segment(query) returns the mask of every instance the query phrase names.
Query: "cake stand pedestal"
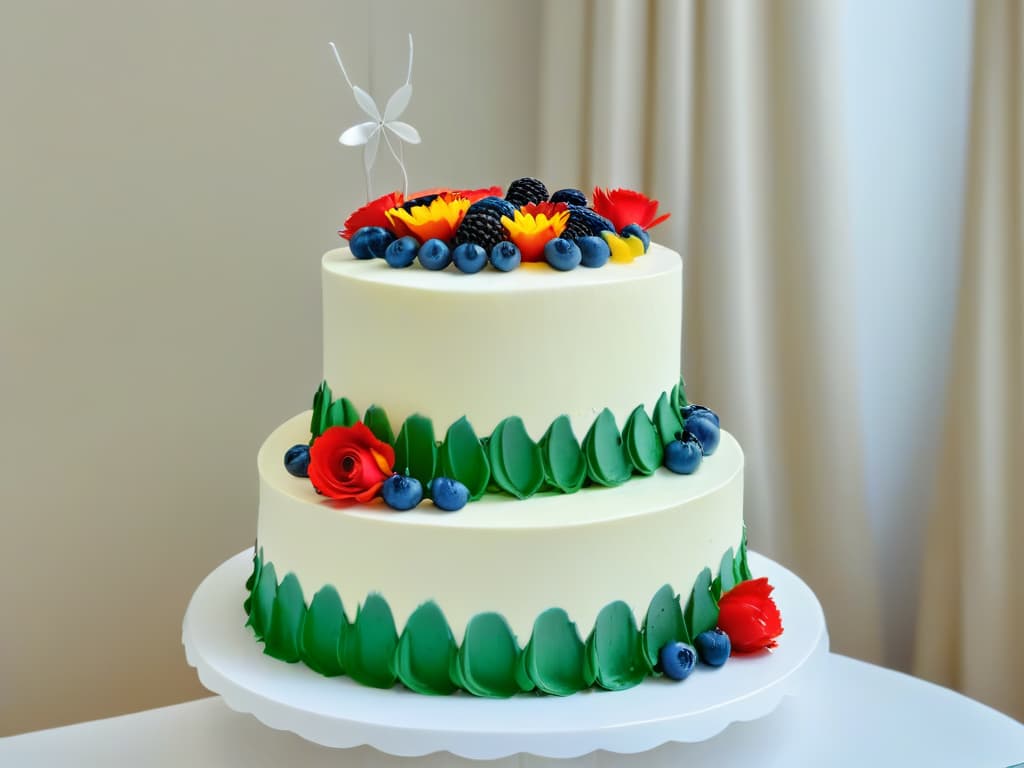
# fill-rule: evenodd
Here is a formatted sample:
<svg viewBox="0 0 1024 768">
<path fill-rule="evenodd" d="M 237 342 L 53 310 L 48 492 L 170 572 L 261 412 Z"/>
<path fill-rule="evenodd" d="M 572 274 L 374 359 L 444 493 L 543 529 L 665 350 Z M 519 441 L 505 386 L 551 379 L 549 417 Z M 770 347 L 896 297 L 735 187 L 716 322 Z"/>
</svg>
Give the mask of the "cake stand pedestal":
<svg viewBox="0 0 1024 768">
<path fill-rule="evenodd" d="M 183 642 L 189 664 L 196 668 L 201 682 L 236 711 L 251 714 L 269 727 L 290 731 L 323 746 L 347 748 L 365 745 L 395 756 L 420 756 L 443 750 L 468 759 L 487 760 L 523 753 L 552 758 L 577 758 L 598 750 L 628 754 L 648 751 L 670 742 L 694 742 L 709 739 L 734 722 L 754 720 L 770 714 L 787 695 L 795 694 L 827 655 L 828 640 L 822 609 L 810 588 L 791 572 L 767 558 L 750 552 L 749 563 L 756 576 L 768 576 L 786 628 L 776 650 L 751 656 L 734 656 L 718 670 L 699 666 L 688 679 L 680 683 L 652 678 L 629 690 L 614 693 L 591 689 L 565 698 L 525 694 L 505 700 L 482 699 L 461 693 L 445 697 L 421 696 L 398 686 L 387 691 L 364 687 L 345 677 L 325 678 L 301 664 L 286 664 L 263 654 L 250 629 L 243 625 L 244 584 L 251 571 L 252 548 L 224 562 L 201 583 L 187 608 L 183 626 Z"/>
</svg>

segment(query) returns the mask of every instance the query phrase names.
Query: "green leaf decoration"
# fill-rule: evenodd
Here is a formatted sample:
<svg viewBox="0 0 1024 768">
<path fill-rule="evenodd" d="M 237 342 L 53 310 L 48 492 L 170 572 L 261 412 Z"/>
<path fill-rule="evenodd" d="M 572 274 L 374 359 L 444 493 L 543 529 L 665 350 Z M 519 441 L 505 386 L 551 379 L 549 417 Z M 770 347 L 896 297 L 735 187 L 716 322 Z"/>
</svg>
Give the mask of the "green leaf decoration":
<svg viewBox="0 0 1024 768">
<path fill-rule="evenodd" d="M 670 398 L 672 407 L 678 415 L 682 408 L 689 404 L 687 398 L 685 388 L 686 387 L 684 378 L 681 375 L 678 384 L 673 387 Z"/>
<path fill-rule="evenodd" d="M 488 451 L 493 479 L 504 490 L 520 499 L 528 498 L 537 492 L 544 482 L 544 471 L 539 447 L 528 435 L 521 419 L 515 416 L 504 419 L 497 425 L 489 440 Z"/>
<path fill-rule="evenodd" d="M 530 678 L 539 690 L 549 694 L 561 696 L 571 695 L 587 686 L 583 677 L 585 647 L 579 636 L 576 626 L 562 609 L 553 608 L 545 611 L 535 621 L 530 642 L 522 655 L 526 660 L 525 666 Z"/>
<path fill-rule="evenodd" d="M 545 479 L 548 484 L 564 493 L 574 493 L 581 488 L 586 477 L 586 463 L 585 458 L 573 432 L 570 421 L 566 415 L 560 415 L 549 427 L 539 444 Z"/>
<path fill-rule="evenodd" d="M 352 678 L 365 685 L 378 688 L 391 688 L 396 680 L 394 660 L 398 639 L 391 611 L 385 599 L 377 594 L 370 594 L 357 611 L 356 618 L 351 630 L 345 633 L 345 640 L 342 652 L 342 665 Z"/>
<path fill-rule="evenodd" d="M 490 465 L 485 451 L 468 420 L 463 416 L 448 429 L 441 450 L 441 474 L 463 483 L 469 491 L 471 500 L 476 501 L 486 492 L 491 475 Z"/>
<path fill-rule="evenodd" d="M 664 456 L 664 446 L 652 422 L 641 405 L 634 409 L 627 420 L 622 433 L 623 446 L 627 457 L 636 471 L 643 475 L 650 475 L 662 465 Z"/>
<path fill-rule="evenodd" d="M 364 416 L 363 422 L 379 440 L 393 446 L 395 443 L 395 438 L 387 415 L 384 409 L 376 405 L 371 405 L 367 410 Z"/>
<path fill-rule="evenodd" d="M 749 567 L 747 555 L 747 536 L 746 527 L 744 524 L 741 540 L 739 553 L 735 560 L 734 567 L 735 583 L 752 579 L 753 577 Z"/>
<path fill-rule="evenodd" d="M 265 563 L 262 568 L 252 596 L 251 611 L 249 622 L 253 629 L 257 639 L 263 640 L 269 630 L 277 588 L 276 573 L 272 563 Z"/>
<path fill-rule="evenodd" d="M 352 403 L 346 397 L 341 397 L 333 402 L 330 407 L 327 414 L 327 427 L 339 426 L 350 427 L 359 421 L 359 415 Z"/>
<path fill-rule="evenodd" d="M 624 452 L 621 436 L 615 422 L 614 415 L 606 407 L 595 420 L 583 441 L 583 453 L 586 460 L 588 476 L 596 483 L 610 487 L 617 486 L 628 480 L 632 472 L 632 467 Z"/>
<path fill-rule="evenodd" d="M 401 428 L 395 446 L 396 457 L 394 467 L 396 472 L 414 477 L 420 481 L 426 494 L 437 467 L 437 447 L 431 420 L 419 414 L 408 416 Z"/>
<path fill-rule="evenodd" d="M 314 396 L 313 403 L 313 409 L 310 428 L 311 436 L 311 442 L 321 435 L 327 425 L 327 413 L 332 401 L 332 393 L 330 388 L 326 381 L 322 381 Z"/>
<path fill-rule="evenodd" d="M 639 684 L 648 672 L 647 662 L 641 647 L 641 639 L 632 612 L 627 604 L 620 600 L 605 606 L 598 615 L 595 625 L 587 641 L 587 653 L 590 658 L 589 664 L 596 672 L 595 679 L 598 685 L 608 690 L 622 690 Z"/>
<path fill-rule="evenodd" d="M 679 641 L 689 643 L 691 642 L 684 620 L 679 597 L 671 586 L 667 584 L 660 588 L 652 599 L 645 617 L 641 631 L 644 651 L 647 661 L 652 669 L 658 669 L 660 651 L 666 644 Z"/>
<path fill-rule="evenodd" d="M 405 686 L 418 693 L 433 695 L 447 695 L 457 689 L 450 676 L 450 667 L 456 657 L 457 649 L 452 633 L 440 608 L 432 601 L 420 605 L 409 617 L 398 643 L 395 662 L 398 677 Z"/>
<path fill-rule="evenodd" d="M 302 628 L 300 647 L 300 657 L 306 665 L 323 675 L 330 677 L 343 674 L 344 668 L 338 653 L 339 646 L 343 645 L 349 626 L 341 598 L 333 586 L 327 585 L 320 589 L 314 596 L 306 613 Z"/>
<path fill-rule="evenodd" d="M 522 692 L 529 692 L 535 690 L 536 686 L 531 677 L 527 669 L 527 652 L 529 648 L 529 646 L 520 653 L 517 661 L 515 674 L 516 676 L 516 682 Z"/>
<path fill-rule="evenodd" d="M 733 549 L 730 547 L 723 556 L 720 565 L 719 572 L 712 583 L 711 591 L 716 601 L 720 600 L 721 596 L 733 588 L 736 583 L 734 576 L 734 560 Z"/>
<path fill-rule="evenodd" d="M 706 567 L 700 572 L 684 611 L 684 617 L 689 636 L 693 639 L 702 632 L 715 628 L 718 617 L 718 607 L 711 590 L 712 581 L 710 569 Z"/>
<path fill-rule="evenodd" d="M 462 645 L 458 652 L 461 680 L 464 688 L 475 695 L 492 698 L 507 698 L 520 691 L 517 678 L 520 650 L 516 641 L 504 618 L 495 612 L 476 614 L 467 625 Z"/>
<path fill-rule="evenodd" d="M 254 546 L 253 566 L 253 570 L 245 584 L 247 595 L 243 605 L 243 609 L 247 616 L 251 616 L 251 611 L 253 599 L 253 593 L 258 582 L 262 565 L 262 551 L 257 551 Z M 251 621 L 248 617 L 245 625 L 250 627 Z"/>
<path fill-rule="evenodd" d="M 666 394 L 662 393 L 655 407 L 653 422 L 664 446 L 674 441 L 683 428 L 680 418 L 678 409 L 674 409 Z"/>
<path fill-rule="evenodd" d="M 272 608 L 272 616 L 269 629 L 266 634 L 264 653 L 285 662 L 293 663 L 300 660 L 300 640 L 303 622 L 306 614 L 306 607 L 301 587 L 294 573 L 288 573 L 278 586 Z"/>
</svg>

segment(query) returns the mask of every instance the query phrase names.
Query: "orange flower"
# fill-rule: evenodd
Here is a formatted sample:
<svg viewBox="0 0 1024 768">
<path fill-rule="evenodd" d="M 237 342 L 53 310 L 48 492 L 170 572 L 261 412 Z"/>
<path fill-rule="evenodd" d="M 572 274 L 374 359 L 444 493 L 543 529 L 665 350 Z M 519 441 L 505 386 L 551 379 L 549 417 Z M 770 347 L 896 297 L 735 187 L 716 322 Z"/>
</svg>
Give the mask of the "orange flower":
<svg viewBox="0 0 1024 768">
<path fill-rule="evenodd" d="M 593 207 L 596 212 L 611 221 L 618 232 L 630 224 L 638 224 L 643 230 L 648 230 L 668 219 L 670 214 L 657 215 L 659 203 L 636 191 L 625 189 L 604 190 L 594 187 Z"/>
<path fill-rule="evenodd" d="M 395 191 L 382 196 L 368 203 L 351 214 L 345 221 L 344 229 L 339 231 L 339 235 L 349 241 L 360 228 L 371 226 L 376 226 L 391 229 L 390 224 L 386 216 L 386 211 L 402 205 L 404 201 L 402 193 Z"/>
<path fill-rule="evenodd" d="M 542 261 L 544 248 L 547 242 L 560 236 L 564 230 L 569 216 L 568 207 L 563 203 L 545 203 L 529 204 L 514 212 L 514 218 L 503 216 L 501 220 L 511 239 L 519 249 L 523 262 L 533 262 Z"/>
<path fill-rule="evenodd" d="M 448 192 L 439 195 L 427 205 L 417 205 L 408 210 L 398 206 L 386 212 L 386 217 L 399 238 L 410 234 L 422 243 L 434 238 L 448 241 L 453 237 L 470 204 L 469 200 L 455 193 Z"/>
</svg>

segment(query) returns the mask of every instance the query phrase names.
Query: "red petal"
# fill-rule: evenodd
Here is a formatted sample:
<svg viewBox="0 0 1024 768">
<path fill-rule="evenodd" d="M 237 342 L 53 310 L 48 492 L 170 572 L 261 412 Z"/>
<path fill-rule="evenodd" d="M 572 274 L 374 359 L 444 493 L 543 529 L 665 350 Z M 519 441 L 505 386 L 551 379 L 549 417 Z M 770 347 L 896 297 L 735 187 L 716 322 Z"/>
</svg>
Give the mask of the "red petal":
<svg viewBox="0 0 1024 768">
<path fill-rule="evenodd" d="M 344 229 L 339 231 L 339 235 L 349 241 L 359 229 L 368 226 L 379 226 L 393 231 L 391 223 L 385 215 L 385 211 L 402 205 L 403 199 L 401 192 L 395 191 L 382 196 L 371 201 L 354 212 L 346 219 Z"/>
</svg>

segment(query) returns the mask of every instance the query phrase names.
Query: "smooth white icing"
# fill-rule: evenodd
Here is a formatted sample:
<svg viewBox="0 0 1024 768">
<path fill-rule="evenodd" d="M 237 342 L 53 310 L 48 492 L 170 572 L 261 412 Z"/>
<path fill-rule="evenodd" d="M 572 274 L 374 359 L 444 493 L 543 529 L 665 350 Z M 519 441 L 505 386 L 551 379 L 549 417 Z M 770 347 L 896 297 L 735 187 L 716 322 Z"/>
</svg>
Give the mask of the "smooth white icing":
<svg viewBox="0 0 1024 768">
<path fill-rule="evenodd" d="M 329 251 L 323 258 L 324 377 L 337 396 L 346 395 L 361 412 L 374 403 L 385 409 L 395 430 L 408 415 L 419 412 L 431 418 L 440 433 L 465 414 L 479 435 L 488 435 L 505 416 L 520 416 L 533 439 L 539 439 L 555 417 L 567 414 L 580 440 L 599 412 L 608 406 L 621 429 L 630 412 L 642 403 L 650 413 L 659 395 L 677 384 L 681 367 L 682 270 L 679 254 L 653 243 L 647 253 L 629 264 L 609 263 L 600 268 L 558 272 L 544 264 L 526 265 L 506 274 L 489 268 L 470 276 L 451 269 L 435 272 L 416 266 L 394 270 L 381 260 L 355 260 L 346 248 Z"/>
<path fill-rule="evenodd" d="M 441 607 L 458 641 L 469 619 L 478 612 L 497 611 L 506 618 L 522 644 L 529 638 L 534 619 L 548 607 L 563 607 L 585 636 L 603 606 L 616 599 L 625 600 L 640 623 L 652 596 L 666 582 L 686 594 L 705 565 L 715 572 L 726 549 L 738 547 L 742 534 L 743 453 L 735 439 L 723 431 L 719 449 L 691 476 L 678 476 L 663 468 L 648 478 L 637 477 L 616 488 L 590 487 L 572 495 L 544 494 L 522 501 L 493 493 L 455 513 L 438 512 L 428 501 L 409 513 L 392 512 L 380 499 L 369 505 L 339 507 L 317 495 L 308 480 L 289 476 L 282 463 L 288 447 L 309 440 L 309 412 L 291 419 L 270 435 L 259 451 L 260 499 L 258 545 L 280 578 L 294 571 L 308 601 L 322 585 L 334 585 L 351 615 L 370 592 L 380 592 L 391 607 L 399 632 L 416 606 L 431 599 Z"/>
</svg>

